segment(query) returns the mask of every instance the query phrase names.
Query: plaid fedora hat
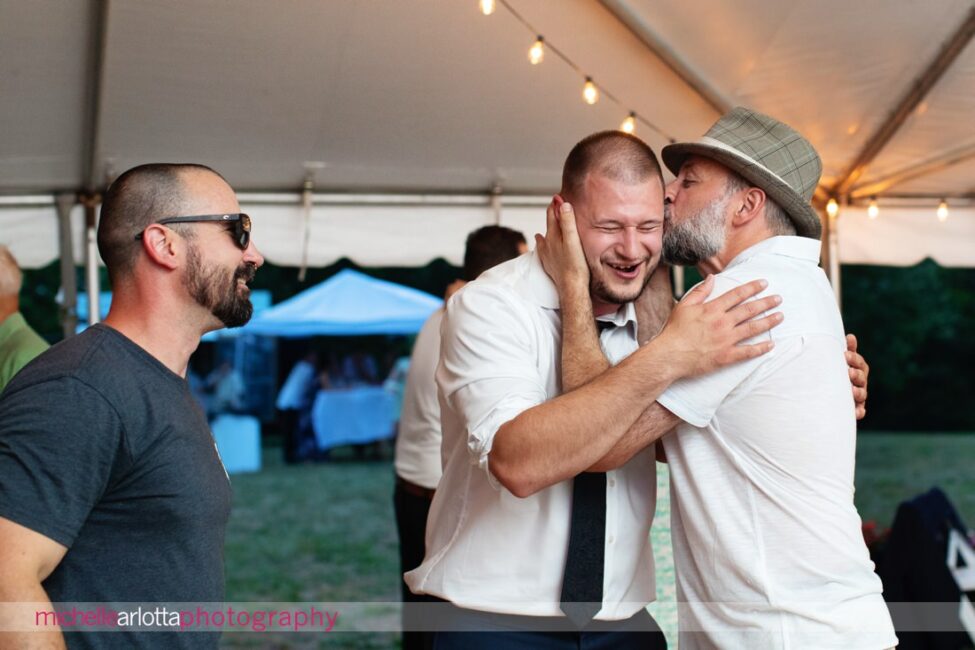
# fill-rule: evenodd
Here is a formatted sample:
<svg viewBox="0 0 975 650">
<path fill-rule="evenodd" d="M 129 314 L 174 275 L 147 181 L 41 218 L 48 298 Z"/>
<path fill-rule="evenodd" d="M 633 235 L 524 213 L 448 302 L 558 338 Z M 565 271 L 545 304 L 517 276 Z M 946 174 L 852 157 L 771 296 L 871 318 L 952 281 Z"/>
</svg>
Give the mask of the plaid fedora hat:
<svg viewBox="0 0 975 650">
<path fill-rule="evenodd" d="M 664 162 L 675 176 L 688 157 L 696 155 L 712 159 L 739 174 L 749 182 L 765 191 L 788 215 L 794 224 L 799 236 L 821 239 L 821 220 L 810 204 L 822 171 L 820 157 L 810 143 L 791 127 L 770 117 L 743 107 L 738 107 L 723 116 L 696 142 L 671 144 L 660 151 Z"/>
</svg>

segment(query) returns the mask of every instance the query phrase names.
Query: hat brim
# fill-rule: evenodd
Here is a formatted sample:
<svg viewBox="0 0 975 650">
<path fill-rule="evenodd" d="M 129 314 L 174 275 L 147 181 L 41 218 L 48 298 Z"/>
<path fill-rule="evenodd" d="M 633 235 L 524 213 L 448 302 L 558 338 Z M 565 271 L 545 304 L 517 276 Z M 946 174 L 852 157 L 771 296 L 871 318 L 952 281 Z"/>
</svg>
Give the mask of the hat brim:
<svg viewBox="0 0 975 650">
<path fill-rule="evenodd" d="M 711 159 L 727 167 L 764 191 L 784 210 L 796 227 L 797 235 L 821 240 L 822 232 L 821 220 L 816 210 L 786 183 L 757 163 L 743 156 L 736 155 L 730 151 L 703 143 L 694 143 L 678 143 L 665 146 L 661 151 L 663 162 L 674 175 L 678 175 L 682 166 L 690 156 L 699 156 Z"/>
</svg>

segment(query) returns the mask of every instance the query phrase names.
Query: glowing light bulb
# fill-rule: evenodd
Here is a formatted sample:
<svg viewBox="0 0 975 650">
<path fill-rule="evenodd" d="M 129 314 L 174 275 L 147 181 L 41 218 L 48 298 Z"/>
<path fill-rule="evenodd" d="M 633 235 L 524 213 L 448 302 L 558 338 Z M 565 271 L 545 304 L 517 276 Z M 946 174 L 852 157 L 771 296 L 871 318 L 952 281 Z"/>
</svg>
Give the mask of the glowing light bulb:
<svg viewBox="0 0 975 650">
<path fill-rule="evenodd" d="M 481 11 L 485 16 L 489 16 L 495 12 L 496 6 L 495 0 L 479 0 L 479 6 Z"/>
<path fill-rule="evenodd" d="M 839 207 L 837 202 L 835 198 L 830 198 L 826 206 L 827 213 L 830 218 L 835 218 L 839 211 Z"/>
<path fill-rule="evenodd" d="M 529 60 L 532 65 L 536 65 L 540 63 L 544 60 L 544 40 L 540 34 L 529 50 L 528 54 Z"/>
<path fill-rule="evenodd" d="M 634 133 L 636 125 L 634 112 L 630 112 L 628 116 L 625 118 L 620 127 L 621 132 L 622 131 L 630 134 Z"/>
<path fill-rule="evenodd" d="M 870 219 L 876 219 L 879 214 L 879 209 L 876 198 L 871 198 L 868 207 L 867 214 Z"/>
<path fill-rule="evenodd" d="M 943 199 L 939 204 L 936 212 L 938 220 L 941 222 L 945 222 L 948 217 L 949 211 L 947 202 Z"/>
<path fill-rule="evenodd" d="M 583 91 L 583 98 L 586 103 L 592 105 L 598 102 L 599 98 L 599 93 L 591 78 L 592 77 L 586 77 L 586 79 Z"/>
</svg>

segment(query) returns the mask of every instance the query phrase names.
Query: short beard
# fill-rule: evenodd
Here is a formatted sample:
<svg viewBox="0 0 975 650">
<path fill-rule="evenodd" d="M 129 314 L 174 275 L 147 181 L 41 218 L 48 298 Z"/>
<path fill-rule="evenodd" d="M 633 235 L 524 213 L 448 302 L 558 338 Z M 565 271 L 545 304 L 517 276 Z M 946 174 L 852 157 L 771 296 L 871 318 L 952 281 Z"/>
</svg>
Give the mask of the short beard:
<svg viewBox="0 0 975 650">
<path fill-rule="evenodd" d="M 718 254 L 724 247 L 726 239 L 725 213 L 731 198 L 729 193 L 720 199 L 711 203 L 696 214 L 688 217 L 676 225 L 671 218 L 671 204 L 665 204 L 665 223 L 662 246 L 662 258 L 667 264 L 683 266 L 694 266 Z"/>
<path fill-rule="evenodd" d="M 252 280 L 256 271 L 256 266 L 244 262 L 229 278 L 229 282 L 221 281 L 222 269 L 205 267 L 199 251 L 195 245 L 190 244 L 188 249 L 186 275 L 186 285 L 189 292 L 196 302 L 208 310 L 227 327 L 240 327 L 249 321 L 253 312 L 253 306 L 248 297 L 238 295 L 238 280 L 243 279 L 247 282 Z"/>
</svg>

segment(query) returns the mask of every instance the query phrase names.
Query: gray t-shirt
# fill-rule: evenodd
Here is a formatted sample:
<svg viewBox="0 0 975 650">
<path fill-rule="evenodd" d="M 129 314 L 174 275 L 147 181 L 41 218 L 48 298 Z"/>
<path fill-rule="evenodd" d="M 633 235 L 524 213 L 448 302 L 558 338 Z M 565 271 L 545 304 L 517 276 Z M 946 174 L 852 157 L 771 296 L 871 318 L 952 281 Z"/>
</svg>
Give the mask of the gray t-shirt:
<svg viewBox="0 0 975 650">
<path fill-rule="evenodd" d="M 9 385 L 0 400 L 0 515 L 68 547 L 67 555 L 43 584 L 52 602 L 222 602 L 224 595 L 223 546 L 231 499 L 230 487 L 206 420 L 184 380 L 120 333 L 104 325 L 98 325 L 57 345 L 28 365 Z M 208 633 L 82 633 L 66 635 L 70 648 L 154 647 L 216 647 L 219 635 Z"/>
</svg>

